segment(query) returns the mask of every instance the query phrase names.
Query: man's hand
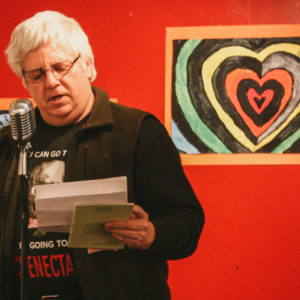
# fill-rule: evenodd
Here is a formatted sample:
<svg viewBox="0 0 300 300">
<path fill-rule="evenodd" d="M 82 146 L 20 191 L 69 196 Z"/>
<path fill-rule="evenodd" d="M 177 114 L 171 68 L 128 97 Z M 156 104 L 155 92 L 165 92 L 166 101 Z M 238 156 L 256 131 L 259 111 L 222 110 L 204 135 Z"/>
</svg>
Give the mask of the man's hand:
<svg viewBox="0 0 300 300">
<path fill-rule="evenodd" d="M 105 225 L 105 229 L 110 232 L 116 238 L 128 246 L 129 248 L 146 250 L 151 246 L 155 238 L 155 228 L 153 224 L 149 220 L 149 216 L 147 212 L 143 210 L 140 206 L 134 205 L 133 209 L 132 214 L 129 220 L 107 222 Z"/>
</svg>

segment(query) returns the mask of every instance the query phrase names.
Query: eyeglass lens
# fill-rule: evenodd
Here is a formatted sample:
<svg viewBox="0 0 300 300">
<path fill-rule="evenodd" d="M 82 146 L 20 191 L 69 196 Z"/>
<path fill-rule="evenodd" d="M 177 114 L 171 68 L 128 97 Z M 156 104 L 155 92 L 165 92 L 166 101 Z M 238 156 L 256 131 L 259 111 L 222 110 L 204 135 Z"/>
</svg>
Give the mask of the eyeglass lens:
<svg viewBox="0 0 300 300">
<path fill-rule="evenodd" d="M 43 69 L 41 68 L 30 71 L 23 72 L 23 74 L 26 80 L 33 83 L 39 82 L 44 80 L 45 78 L 46 71 L 51 71 L 57 79 L 67 74 L 71 69 L 74 63 L 78 60 L 80 56 L 79 56 L 73 61 L 64 61 L 56 63 L 51 66 L 51 69 Z"/>
</svg>

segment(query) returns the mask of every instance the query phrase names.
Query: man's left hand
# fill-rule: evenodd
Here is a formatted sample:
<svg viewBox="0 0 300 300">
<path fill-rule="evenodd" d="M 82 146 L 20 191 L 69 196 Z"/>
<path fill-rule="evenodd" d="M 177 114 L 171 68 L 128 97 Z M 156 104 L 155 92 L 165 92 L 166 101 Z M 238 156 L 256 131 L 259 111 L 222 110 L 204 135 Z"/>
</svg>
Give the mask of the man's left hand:
<svg viewBox="0 0 300 300">
<path fill-rule="evenodd" d="M 125 244 L 132 249 L 140 249 L 145 250 L 149 248 L 152 244 L 155 238 L 155 228 L 153 224 L 149 219 L 148 213 L 139 206 L 134 204 L 132 214 L 129 220 L 115 221 L 107 222 L 105 225 L 105 229 L 110 232 L 116 238 Z"/>
</svg>

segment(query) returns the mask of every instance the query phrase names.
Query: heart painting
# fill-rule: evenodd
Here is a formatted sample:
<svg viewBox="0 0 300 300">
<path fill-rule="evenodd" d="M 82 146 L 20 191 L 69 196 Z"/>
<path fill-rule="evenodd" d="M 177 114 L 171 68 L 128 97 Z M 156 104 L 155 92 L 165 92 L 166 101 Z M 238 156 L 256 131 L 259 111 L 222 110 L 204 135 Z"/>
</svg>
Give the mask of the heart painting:
<svg viewBox="0 0 300 300">
<path fill-rule="evenodd" d="M 172 137 L 179 150 L 184 153 L 300 153 L 300 38 L 289 38 L 205 39 L 176 40 L 173 44 L 172 109 Z"/>
</svg>

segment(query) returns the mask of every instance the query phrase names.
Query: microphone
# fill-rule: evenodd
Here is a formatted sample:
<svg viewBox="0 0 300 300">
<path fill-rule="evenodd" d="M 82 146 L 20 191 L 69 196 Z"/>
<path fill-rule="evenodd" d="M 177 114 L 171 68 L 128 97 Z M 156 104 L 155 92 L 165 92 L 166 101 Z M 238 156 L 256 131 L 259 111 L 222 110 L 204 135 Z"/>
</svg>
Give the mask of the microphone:
<svg viewBox="0 0 300 300">
<path fill-rule="evenodd" d="M 31 101 L 27 99 L 18 99 L 11 103 L 9 111 L 12 138 L 19 144 L 23 145 L 29 141 L 30 141 L 34 134 L 36 130 L 36 121 L 33 106 Z"/>
<path fill-rule="evenodd" d="M 28 300 L 28 267 L 27 263 L 28 251 L 28 233 L 29 213 L 28 202 L 27 159 L 28 161 L 27 152 L 31 146 L 30 141 L 36 130 L 36 122 L 32 102 L 27 99 L 18 99 L 11 103 L 9 111 L 12 138 L 18 143 L 19 149 L 18 174 L 20 179 L 19 188 L 19 194 L 21 213 L 21 279 L 21 284 L 20 291 L 22 300 Z"/>
</svg>

